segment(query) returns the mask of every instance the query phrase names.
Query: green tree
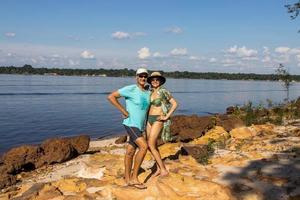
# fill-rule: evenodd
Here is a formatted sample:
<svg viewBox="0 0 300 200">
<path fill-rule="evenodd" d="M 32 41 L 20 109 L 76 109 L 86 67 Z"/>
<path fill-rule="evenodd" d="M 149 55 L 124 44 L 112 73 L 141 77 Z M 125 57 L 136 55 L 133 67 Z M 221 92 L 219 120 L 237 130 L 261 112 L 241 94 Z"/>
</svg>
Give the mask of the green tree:
<svg viewBox="0 0 300 200">
<path fill-rule="evenodd" d="M 283 64 L 279 64 L 278 68 L 276 70 L 277 75 L 279 76 L 279 80 L 282 81 L 284 87 L 286 92 L 287 97 L 286 100 L 289 101 L 289 90 L 293 80 L 291 76 L 288 71 Z"/>
<path fill-rule="evenodd" d="M 298 17 L 300 10 L 300 0 L 297 0 L 299 1 L 291 4 L 286 4 L 285 6 L 287 9 L 287 11 L 290 15 L 290 17 L 292 20 Z M 300 32 L 300 30 L 297 31 Z"/>
</svg>

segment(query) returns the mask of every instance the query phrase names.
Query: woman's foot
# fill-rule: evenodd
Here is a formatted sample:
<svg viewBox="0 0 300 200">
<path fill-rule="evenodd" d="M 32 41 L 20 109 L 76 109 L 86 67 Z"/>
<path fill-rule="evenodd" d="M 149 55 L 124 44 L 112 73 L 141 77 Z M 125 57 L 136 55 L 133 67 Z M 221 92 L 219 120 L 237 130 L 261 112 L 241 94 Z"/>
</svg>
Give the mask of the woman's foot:
<svg viewBox="0 0 300 200">
<path fill-rule="evenodd" d="M 169 172 L 166 170 L 162 170 L 160 174 L 161 177 L 164 177 L 169 175 Z"/>
<path fill-rule="evenodd" d="M 156 171 L 153 175 L 153 177 L 156 177 L 160 175 L 161 173 L 159 169 L 157 170 Z"/>
</svg>

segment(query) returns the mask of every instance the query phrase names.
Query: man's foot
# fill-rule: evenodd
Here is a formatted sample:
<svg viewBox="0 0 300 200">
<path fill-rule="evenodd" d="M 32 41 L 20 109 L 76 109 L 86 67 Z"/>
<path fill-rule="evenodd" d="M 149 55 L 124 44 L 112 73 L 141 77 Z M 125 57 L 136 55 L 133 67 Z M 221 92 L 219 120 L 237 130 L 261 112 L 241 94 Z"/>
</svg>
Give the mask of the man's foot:
<svg viewBox="0 0 300 200">
<path fill-rule="evenodd" d="M 131 183 L 127 186 L 129 186 L 139 189 L 147 189 L 147 186 L 142 183 Z"/>
</svg>

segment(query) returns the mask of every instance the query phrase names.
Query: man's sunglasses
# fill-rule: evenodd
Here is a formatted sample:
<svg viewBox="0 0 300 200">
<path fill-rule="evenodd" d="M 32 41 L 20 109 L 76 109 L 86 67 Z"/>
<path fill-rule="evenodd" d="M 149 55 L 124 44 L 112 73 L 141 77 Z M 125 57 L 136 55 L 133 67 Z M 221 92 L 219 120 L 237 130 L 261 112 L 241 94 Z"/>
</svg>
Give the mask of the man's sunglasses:
<svg viewBox="0 0 300 200">
<path fill-rule="evenodd" d="M 146 75 L 138 75 L 139 78 L 148 78 L 148 76 Z"/>
</svg>

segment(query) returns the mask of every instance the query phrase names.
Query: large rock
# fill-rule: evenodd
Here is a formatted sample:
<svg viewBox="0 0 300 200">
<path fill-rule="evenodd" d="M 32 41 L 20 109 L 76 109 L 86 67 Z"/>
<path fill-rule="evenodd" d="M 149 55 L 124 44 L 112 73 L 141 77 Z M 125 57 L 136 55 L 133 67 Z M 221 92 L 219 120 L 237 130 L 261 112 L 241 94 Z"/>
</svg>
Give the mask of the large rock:
<svg viewBox="0 0 300 200">
<path fill-rule="evenodd" d="M 127 140 L 127 135 L 121 135 L 123 136 L 119 136 L 117 140 L 116 139 L 115 144 L 122 144 L 126 142 Z"/>
<path fill-rule="evenodd" d="M 252 137 L 256 134 L 254 130 L 252 130 L 248 127 L 240 127 L 242 128 L 237 128 L 232 130 L 230 133 L 231 137 L 235 139 L 247 139 Z"/>
<path fill-rule="evenodd" d="M 236 128 L 240 127 L 245 126 L 244 122 L 239 118 L 233 115 L 218 115 L 216 118 L 216 124 L 217 126 L 221 126 L 228 132 L 235 128 Z"/>
<path fill-rule="evenodd" d="M 41 165 L 47 164 L 60 163 L 69 160 L 77 155 L 77 153 L 70 140 L 63 138 L 52 138 L 54 139 L 49 139 L 43 142 L 41 146 L 44 152 L 44 155 L 40 158 L 38 162 L 38 166 L 43 166 Z"/>
<path fill-rule="evenodd" d="M 79 155 L 84 153 L 88 150 L 90 141 L 90 137 L 86 135 L 79 135 L 81 136 L 77 136 L 69 138 L 71 143 L 71 145 L 72 145 Z"/>
<path fill-rule="evenodd" d="M 31 170 L 36 168 L 35 164 L 38 160 L 42 154 L 42 150 L 39 146 L 35 146 L 26 145 L 14 148 L 13 148 L 3 155 L 3 162 L 6 166 L 10 168 L 12 174 L 16 174 L 21 171 L 24 171 Z"/>
<path fill-rule="evenodd" d="M 16 179 L 17 178 L 13 175 L 9 174 L 1 174 L 0 177 L 0 189 L 1 189 L 14 184 L 17 182 Z"/>
<path fill-rule="evenodd" d="M 177 138 L 181 141 L 187 141 L 192 140 L 201 136 L 205 134 L 205 132 L 212 128 L 214 126 L 212 117 L 207 116 L 203 117 L 201 117 L 194 115 L 190 116 L 178 115 L 179 116 L 174 116 L 172 119 L 171 132 L 173 136 L 177 136 Z"/>
<path fill-rule="evenodd" d="M 209 156 L 214 152 L 210 152 L 209 146 L 208 145 L 196 144 L 184 144 L 182 150 L 183 154 L 191 155 L 196 161 L 200 163 L 207 164 Z"/>
</svg>

